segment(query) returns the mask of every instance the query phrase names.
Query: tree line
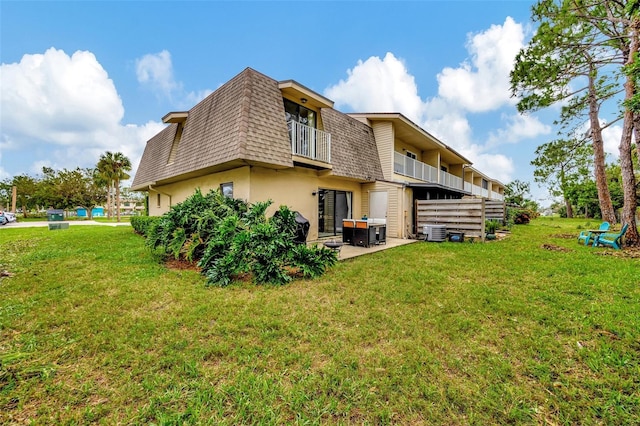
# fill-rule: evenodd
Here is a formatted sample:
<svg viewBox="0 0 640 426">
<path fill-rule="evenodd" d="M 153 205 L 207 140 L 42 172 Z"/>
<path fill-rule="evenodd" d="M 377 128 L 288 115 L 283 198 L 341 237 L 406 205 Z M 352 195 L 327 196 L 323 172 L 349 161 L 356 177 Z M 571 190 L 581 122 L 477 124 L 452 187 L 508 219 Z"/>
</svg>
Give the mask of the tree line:
<svg viewBox="0 0 640 426">
<path fill-rule="evenodd" d="M 555 192 L 563 197 L 567 214 L 572 215 L 574 207 L 580 206 L 580 195 L 590 182 L 585 176 L 592 176 L 601 217 L 613 224 L 618 223 L 614 203 L 616 195 L 614 175 L 618 176 L 622 200 L 620 221 L 630 225 L 624 241 L 631 246 L 640 246 L 636 220 L 638 201 L 638 190 L 634 159 L 640 149 L 632 140 L 640 141 L 640 94 L 638 90 L 640 75 L 640 64 L 638 60 L 640 21 L 640 0 L 540 0 L 532 8 L 532 19 L 539 25 L 530 42 L 518 54 L 510 77 L 512 95 L 518 99 L 517 107 L 520 112 L 530 112 L 554 106 L 558 109 L 559 138 L 539 147 L 533 164 L 536 168 L 536 180 L 549 183 Z M 616 166 L 606 165 L 602 131 L 617 123 L 621 124 L 622 129 L 619 147 L 619 161 Z M 606 110 L 615 111 L 606 122 L 601 116 Z M 611 168 L 619 167 L 619 173 Z"/>
<path fill-rule="evenodd" d="M 36 177 L 26 174 L 18 175 L 0 182 L 0 197 L 4 200 L 11 201 L 12 193 L 12 188 L 16 187 L 16 204 L 22 211 L 24 217 L 28 217 L 31 212 L 51 208 L 62 209 L 66 210 L 80 208 L 86 209 L 89 218 L 94 207 L 107 203 L 107 217 L 113 217 L 113 205 L 117 206 L 115 213 L 118 223 L 120 219 L 121 182 L 130 178 L 128 173 L 132 168 L 130 160 L 123 153 L 106 151 L 99 159 L 95 167 L 57 170 L 47 167 L 42 167 L 42 174 Z"/>
</svg>

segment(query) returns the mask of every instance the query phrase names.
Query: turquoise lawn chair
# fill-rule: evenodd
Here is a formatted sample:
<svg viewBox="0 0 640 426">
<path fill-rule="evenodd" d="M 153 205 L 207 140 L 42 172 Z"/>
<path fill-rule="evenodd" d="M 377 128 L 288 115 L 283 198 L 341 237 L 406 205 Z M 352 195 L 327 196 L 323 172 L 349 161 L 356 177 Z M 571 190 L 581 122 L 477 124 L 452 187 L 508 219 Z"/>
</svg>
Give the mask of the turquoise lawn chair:
<svg viewBox="0 0 640 426">
<path fill-rule="evenodd" d="M 593 233 L 587 230 L 583 231 L 581 231 L 579 236 L 578 237 L 578 242 L 584 240 L 584 245 L 590 245 L 588 244 L 594 240 L 595 240 L 596 235 Z M 609 230 L 610 226 L 609 222 L 605 221 L 600 224 L 599 230 L 604 231 L 605 231 Z"/>
<path fill-rule="evenodd" d="M 622 247 L 622 239 L 624 235 L 628 228 L 628 224 L 625 224 L 619 233 L 604 233 L 596 236 L 593 243 L 593 247 L 600 246 L 604 246 L 611 247 L 618 250 Z"/>
</svg>

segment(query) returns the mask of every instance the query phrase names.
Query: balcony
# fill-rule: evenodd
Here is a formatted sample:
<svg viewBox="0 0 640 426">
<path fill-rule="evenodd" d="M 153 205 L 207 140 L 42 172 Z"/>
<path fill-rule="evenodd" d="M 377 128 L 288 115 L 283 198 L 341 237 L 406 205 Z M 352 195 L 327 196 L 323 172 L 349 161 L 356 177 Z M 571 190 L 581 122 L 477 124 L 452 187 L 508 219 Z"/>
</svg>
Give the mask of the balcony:
<svg viewBox="0 0 640 426">
<path fill-rule="evenodd" d="M 398 152 L 394 152 L 394 173 L 429 182 L 438 182 L 438 170 L 434 167 L 424 163 L 420 162 Z"/>
<path fill-rule="evenodd" d="M 316 161 L 327 163 L 331 163 L 331 134 L 294 121 L 289 121 L 287 124 L 292 147 L 292 154 L 301 157 Z"/>
<path fill-rule="evenodd" d="M 503 201 L 504 199 L 504 195 L 494 191 L 491 191 L 490 198 L 490 199 L 494 200 L 498 200 Z"/>
<path fill-rule="evenodd" d="M 440 179 L 439 183 L 445 186 L 461 190 L 463 189 L 463 178 L 456 176 L 444 171 L 440 171 Z"/>
<path fill-rule="evenodd" d="M 481 196 L 485 198 L 488 198 L 492 200 L 496 200 L 503 201 L 504 199 L 504 195 L 494 191 L 490 191 L 486 189 L 484 189 L 480 186 L 476 185 L 472 185 L 472 184 L 468 182 L 464 182 L 464 190 L 474 195 Z"/>
<path fill-rule="evenodd" d="M 398 152 L 394 152 L 394 172 L 398 174 L 427 182 L 438 183 L 447 187 L 460 190 L 463 189 L 463 179 L 444 171 L 440 171 L 436 168 L 427 164 L 420 162 Z"/>
<path fill-rule="evenodd" d="M 471 192 L 472 195 L 480 196 L 485 198 L 489 198 L 489 191 L 477 185 L 473 185 L 467 182 L 465 182 L 465 189 L 467 192 Z"/>
</svg>

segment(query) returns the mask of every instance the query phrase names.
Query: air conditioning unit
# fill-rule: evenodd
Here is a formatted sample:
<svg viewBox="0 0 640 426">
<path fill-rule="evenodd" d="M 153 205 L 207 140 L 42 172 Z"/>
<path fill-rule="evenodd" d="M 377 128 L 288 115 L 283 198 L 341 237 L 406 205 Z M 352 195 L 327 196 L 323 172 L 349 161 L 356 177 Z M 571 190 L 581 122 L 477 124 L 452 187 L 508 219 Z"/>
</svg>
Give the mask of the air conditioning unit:
<svg viewBox="0 0 640 426">
<path fill-rule="evenodd" d="M 423 233 L 425 236 L 425 241 L 438 242 L 442 242 L 446 240 L 446 225 L 424 225 L 423 229 Z"/>
</svg>

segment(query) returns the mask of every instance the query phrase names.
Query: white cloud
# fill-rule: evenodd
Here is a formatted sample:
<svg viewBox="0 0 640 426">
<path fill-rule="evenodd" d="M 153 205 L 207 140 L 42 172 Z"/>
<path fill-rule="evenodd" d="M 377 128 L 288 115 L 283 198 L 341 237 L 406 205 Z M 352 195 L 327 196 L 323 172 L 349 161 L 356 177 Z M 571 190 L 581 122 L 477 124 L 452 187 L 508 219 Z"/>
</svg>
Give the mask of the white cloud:
<svg viewBox="0 0 640 426">
<path fill-rule="evenodd" d="M 371 57 L 365 61 L 359 61 L 353 69 L 347 70 L 348 78 L 325 90 L 325 94 L 335 102 L 337 107 L 349 105 L 353 110 L 361 112 L 401 112 L 411 120 L 419 122 L 423 115 L 423 104 L 418 95 L 418 90 L 413 76 L 409 74 L 403 62 L 395 57 L 392 53 L 388 52 L 382 60 L 376 56 Z"/>
<path fill-rule="evenodd" d="M 619 147 L 622 135 L 622 126 L 617 125 L 613 125 L 603 130 L 602 134 L 603 138 L 603 146 L 605 153 L 609 154 L 607 160 L 617 160 L 619 157 Z"/>
<path fill-rule="evenodd" d="M 506 127 L 495 131 L 491 132 L 487 143 L 488 146 L 496 146 L 508 143 L 517 143 L 524 139 L 532 139 L 538 136 L 551 133 L 551 126 L 544 124 L 536 117 L 528 115 L 516 114 L 512 115 L 503 115 L 503 121 L 506 122 Z"/>
<path fill-rule="evenodd" d="M 176 107 L 187 109 L 198 103 L 212 92 L 213 90 L 207 89 L 196 92 L 185 92 L 183 83 L 175 80 L 171 54 L 166 49 L 156 54 L 147 54 L 136 60 L 136 74 L 139 83 L 154 92 L 158 98 L 165 98 L 173 101 Z"/>
<path fill-rule="evenodd" d="M 510 98 L 509 74 L 516 55 L 524 45 L 525 29 L 508 16 L 503 25 L 494 25 L 486 31 L 475 35 L 469 35 L 467 46 L 470 56 L 469 60 L 456 68 L 446 67 L 437 77 L 439 85 L 438 96 L 425 100 L 421 99 L 414 76 L 410 74 L 403 61 L 390 52 L 382 58 L 374 56 L 363 61 L 359 60 L 354 68 L 347 70 L 347 78 L 326 89 L 324 94 L 336 102 L 336 107 L 361 112 L 400 112 L 451 147 L 471 160 L 476 168 L 505 183 L 510 181 L 515 170 L 513 159 L 490 150 L 505 142 L 514 143 L 550 132 L 550 128 L 534 117 L 518 115 L 513 107 L 516 102 Z M 506 108 L 514 111 L 512 115 L 503 114 L 493 121 L 503 130 L 494 130 L 483 144 L 475 141 L 468 114 L 496 110 Z"/>
<path fill-rule="evenodd" d="M 619 158 L 619 146 L 622 135 L 622 126 L 618 125 L 612 125 L 602 129 L 603 147 L 606 157 L 605 161 L 608 162 L 617 161 Z M 590 126 L 589 122 L 585 122 L 572 136 L 576 138 L 583 138 L 590 134 Z M 606 122 L 602 120 L 600 121 L 601 126 L 606 126 Z"/>
<path fill-rule="evenodd" d="M 0 180 L 3 180 L 11 177 L 10 173 L 7 171 L 1 166 L 2 162 L 2 151 L 0 148 Z"/>
<path fill-rule="evenodd" d="M 465 155 L 473 159 L 474 162 L 473 167 L 476 169 L 505 184 L 509 183 L 515 170 L 514 163 L 512 159 L 502 154 L 492 154 L 482 153 L 481 147 L 472 147 L 466 150 Z"/>
<path fill-rule="evenodd" d="M 425 118 L 419 123 L 424 129 L 456 150 L 462 150 L 472 144 L 472 128 L 467 118 L 458 110 L 453 107 L 448 106 L 446 102 L 436 98 L 428 103 L 425 109 L 428 111 Z"/>
<path fill-rule="evenodd" d="M 136 60 L 136 72 L 137 78 L 140 83 L 165 96 L 171 98 L 172 93 L 181 88 L 181 84 L 177 83 L 174 78 L 171 54 L 166 50 L 156 54 L 147 54 Z"/>
<path fill-rule="evenodd" d="M 494 110 L 505 104 L 514 104 L 515 100 L 510 98 L 510 87 L 509 74 L 512 68 L 515 56 L 524 45 L 524 29 L 522 25 L 515 22 L 511 17 L 507 17 L 503 25 L 493 25 L 487 31 L 469 37 L 467 47 L 471 57 L 471 62 L 465 62 L 457 68 L 446 68 L 438 75 L 439 89 L 439 96 L 456 104 L 461 108 L 473 112 L 478 112 Z"/>
<path fill-rule="evenodd" d="M 4 173 L 8 173 L 7 164 L 11 163 L 13 174 L 27 173 L 34 174 L 40 173 L 43 165 L 57 169 L 95 166 L 101 154 L 107 151 L 121 152 L 129 157 L 135 167 L 138 163 L 146 142 L 150 137 L 164 127 L 163 123 L 151 122 L 141 126 L 120 124 L 124 114 L 124 108 L 112 80 L 91 52 L 79 51 L 69 56 L 64 51 L 50 48 L 44 54 L 24 55 L 19 63 L 1 65 L 2 79 L 0 98 L 3 115 L 0 143 Z"/>
<path fill-rule="evenodd" d="M 120 121 L 124 113 L 124 109 L 112 81 L 91 52 L 78 51 L 69 57 L 64 51 L 50 48 L 44 54 L 24 55 L 20 63 L 5 64 L 1 66 L 3 83 L 1 89 L 1 103 L 3 115 L 2 132 L 10 135 L 17 131 L 26 136 L 53 141 L 60 145 L 76 143 L 74 134 L 79 130 L 85 133 Z"/>
</svg>

